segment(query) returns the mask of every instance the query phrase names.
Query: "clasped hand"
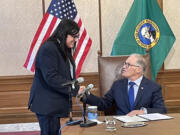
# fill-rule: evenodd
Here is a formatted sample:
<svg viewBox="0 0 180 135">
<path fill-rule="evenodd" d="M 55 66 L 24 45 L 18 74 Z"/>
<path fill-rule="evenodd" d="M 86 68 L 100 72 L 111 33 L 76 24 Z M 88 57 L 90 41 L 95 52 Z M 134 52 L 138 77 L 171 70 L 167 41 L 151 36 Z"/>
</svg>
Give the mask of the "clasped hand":
<svg viewBox="0 0 180 135">
<path fill-rule="evenodd" d="M 142 110 L 134 110 L 130 112 L 126 115 L 131 116 L 140 115 L 144 114 L 144 111 Z"/>
</svg>

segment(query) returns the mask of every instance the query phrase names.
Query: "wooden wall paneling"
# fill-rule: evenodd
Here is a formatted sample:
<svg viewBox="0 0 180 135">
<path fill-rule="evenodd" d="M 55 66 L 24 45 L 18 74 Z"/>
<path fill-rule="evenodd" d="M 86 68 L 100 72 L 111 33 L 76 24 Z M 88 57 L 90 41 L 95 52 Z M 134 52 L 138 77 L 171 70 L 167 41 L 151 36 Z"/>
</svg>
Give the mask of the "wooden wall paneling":
<svg viewBox="0 0 180 135">
<path fill-rule="evenodd" d="M 29 96 L 29 90 L 31 86 L 32 82 L 33 76 L 8 76 L 6 77 L 0 77 L 0 123 L 5 123 L 24 122 L 35 121 L 36 119 L 33 114 L 27 108 L 27 104 Z"/>
<path fill-rule="evenodd" d="M 159 72 L 157 77 L 157 81 L 162 87 L 163 96 L 165 101 L 166 106 L 168 110 L 168 113 L 176 112 L 180 112 L 180 70 L 164 70 Z"/>
<path fill-rule="evenodd" d="M 29 96 L 29 94 L 33 79 L 33 76 L 9 76 L 5 77 L 0 77 L 0 123 L 7 123 L 26 122 L 30 122 L 37 121 L 37 120 L 35 116 L 27 107 Z M 82 85 L 86 86 L 91 83 L 94 84 L 93 92 L 95 95 L 99 95 L 98 86 L 99 88 L 98 77 L 98 73 L 88 73 L 86 74 L 81 74 L 81 77 L 84 77 L 85 81 L 80 85 Z M 80 116 L 82 115 L 80 107 L 77 104 L 75 100 L 75 98 L 73 98 L 73 116 Z"/>
<path fill-rule="evenodd" d="M 5 77 L 0 77 L 0 123 L 9 123 L 26 122 L 30 122 L 37 121 L 36 117 L 35 117 L 34 113 L 33 113 L 27 109 L 27 103 L 29 98 L 29 94 L 30 88 L 32 84 L 33 76 L 9 76 Z M 157 81 L 162 87 L 164 100 L 167 107 L 169 113 L 176 112 L 180 112 L 180 70 L 169 70 L 167 71 L 163 71 L 159 72 L 157 77 Z M 86 86 L 91 83 L 95 85 L 94 86 L 92 93 L 93 93 L 98 96 L 100 95 L 99 88 L 99 78 L 98 73 L 84 73 L 79 76 L 84 77 L 85 81 L 80 85 L 82 85 Z M 73 117 L 76 116 L 81 116 L 82 114 L 80 107 L 76 104 L 75 99 L 74 97 L 73 100 Z M 103 113 L 99 111 L 99 115 L 103 115 Z M 81 101 L 80 104 L 82 105 Z"/>
</svg>

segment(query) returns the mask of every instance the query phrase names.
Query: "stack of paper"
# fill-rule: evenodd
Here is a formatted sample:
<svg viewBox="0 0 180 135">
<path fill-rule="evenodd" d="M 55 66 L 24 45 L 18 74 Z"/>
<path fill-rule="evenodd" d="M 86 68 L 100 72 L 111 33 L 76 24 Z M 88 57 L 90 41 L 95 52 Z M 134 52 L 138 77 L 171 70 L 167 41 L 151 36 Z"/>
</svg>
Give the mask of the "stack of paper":
<svg viewBox="0 0 180 135">
<path fill-rule="evenodd" d="M 147 121 L 149 120 L 136 116 L 129 116 L 125 115 L 127 116 L 114 116 L 114 118 L 123 122 L 142 122 Z"/>
<path fill-rule="evenodd" d="M 143 122 L 148 121 L 159 120 L 172 119 L 173 117 L 158 113 L 150 113 L 152 114 L 147 114 L 135 116 L 127 116 L 129 115 L 123 116 L 114 116 L 114 118 L 123 122 Z"/>
<path fill-rule="evenodd" d="M 162 114 L 158 113 L 153 113 L 149 114 L 139 115 L 139 117 L 144 118 L 148 120 L 152 120 L 150 121 L 155 120 L 161 120 L 172 119 L 173 117 Z"/>
</svg>

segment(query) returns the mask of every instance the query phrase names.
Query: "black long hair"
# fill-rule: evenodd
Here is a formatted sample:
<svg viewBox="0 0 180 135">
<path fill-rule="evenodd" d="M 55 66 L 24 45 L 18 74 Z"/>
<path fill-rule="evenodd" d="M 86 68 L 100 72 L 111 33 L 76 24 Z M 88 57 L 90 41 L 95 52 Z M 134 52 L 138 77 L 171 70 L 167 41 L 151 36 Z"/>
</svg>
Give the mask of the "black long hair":
<svg viewBox="0 0 180 135">
<path fill-rule="evenodd" d="M 68 60 L 68 59 L 72 62 L 73 62 L 72 64 L 74 64 L 74 59 L 73 58 L 71 50 L 71 48 L 68 48 L 66 44 L 67 35 L 70 34 L 68 35 L 72 35 L 72 36 L 77 34 L 78 32 L 79 34 L 79 29 L 78 24 L 71 20 L 67 19 L 63 19 L 59 24 L 53 33 L 49 38 L 47 41 L 52 41 L 58 43 L 56 44 L 60 44 L 60 48 L 61 52 L 65 55 L 66 60 Z"/>
</svg>

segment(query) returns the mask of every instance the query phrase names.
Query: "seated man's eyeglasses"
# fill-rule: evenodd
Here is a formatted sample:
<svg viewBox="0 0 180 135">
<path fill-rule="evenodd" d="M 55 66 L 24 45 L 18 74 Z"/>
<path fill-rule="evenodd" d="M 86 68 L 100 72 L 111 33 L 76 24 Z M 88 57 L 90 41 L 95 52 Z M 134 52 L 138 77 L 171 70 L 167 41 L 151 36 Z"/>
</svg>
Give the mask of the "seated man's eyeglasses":
<svg viewBox="0 0 180 135">
<path fill-rule="evenodd" d="M 135 65 L 125 62 L 124 61 L 124 65 L 128 68 L 131 66 L 137 67 L 141 67 L 139 65 Z"/>
</svg>

